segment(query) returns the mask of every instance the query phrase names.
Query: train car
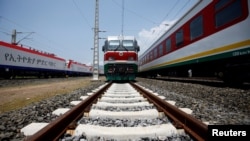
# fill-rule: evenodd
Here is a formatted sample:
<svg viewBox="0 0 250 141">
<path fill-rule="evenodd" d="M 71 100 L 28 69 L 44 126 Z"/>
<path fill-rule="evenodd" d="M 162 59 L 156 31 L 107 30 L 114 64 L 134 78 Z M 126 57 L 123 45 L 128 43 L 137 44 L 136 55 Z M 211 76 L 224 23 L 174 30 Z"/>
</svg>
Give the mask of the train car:
<svg viewBox="0 0 250 141">
<path fill-rule="evenodd" d="M 164 76 L 211 76 L 215 76 L 220 78 L 227 82 L 239 82 L 249 81 L 250 75 L 250 30 L 249 26 L 250 24 L 249 9 L 250 5 L 248 0 L 199 0 L 196 4 L 173 25 L 155 42 L 139 57 L 139 75 L 150 77 L 154 77 L 159 75 Z"/>
<path fill-rule="evenodd" d="M 86 66 L 88 65 L 84 64 L 71 60 L 70 59 L 67 63 L 67 75 L 70 76 L 88 76 L 92 74 L 91 68 L 93 67 L 89 66 Z"/>
<path fill-rule="evenodd" d="M 107 81 L 122 81 L 135 80 L 138 69 L 138 57 L 139 47 L 135 38 L 136 37 L 130 36 L 108 36 L 102 49 L 104 53 L 104 73 L 106 77 Z"/>
<path fill-rule="evenodd" d="M 65 68 L 66 60 L 62 58 L 57 57 L 53 54 L 42 52 L 34 49 L 8 43 L 0 41 L 0 77 L 9 78 L 13 78 L 16 76 L 36 76 L 40 77 L 61 76 L 65 76 Z"/>
<path fill-rule="evenodd" d="M 99 71 L 98 71 L 100 76 L 104 76 L 104 66 L 102 65 L 99 66 Z"/>
</svg>

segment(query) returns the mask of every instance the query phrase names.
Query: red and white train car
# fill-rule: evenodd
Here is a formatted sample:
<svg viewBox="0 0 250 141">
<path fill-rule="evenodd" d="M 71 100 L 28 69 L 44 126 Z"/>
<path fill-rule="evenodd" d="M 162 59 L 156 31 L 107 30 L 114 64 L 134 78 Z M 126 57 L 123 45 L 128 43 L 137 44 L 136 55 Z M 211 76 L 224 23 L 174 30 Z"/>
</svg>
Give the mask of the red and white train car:
<svg viewBox="0 0 250 141">
<path fill-rule="evenodd" d="M 92 67 L 90 66 L 86 66 L 88 65 L 84 64 L 71 60 L 70 59 L 67 63 L 67 75 L 72 76 L 82 76 L 91 75 L 92 73 Z"/>
<path fill-rule="evenodd" d="M 49 77 L 55 77 L 78 76 L 86 76 L 92 74 L 92 67 L 87 65 L 76 62 L 70 59 L 67 63 L 65 59 L 58 57 L 57 57 L 53 54 L 43 52 L 30 48 L 25 47 L 4 42 L 0 41 L 0 77 L 3 78 L 13 78 L 17 76 L 26 76 Z"/>
<path fill-rule="evenodd" d="M 65 75 L 65 59 L 57 57 L 53 54 L 45 53 L 34 49 L 28 48 L 21 46 L 15 45 L 0 41 L 0 75 L 4 77 L 9 78 L 14 77 L 18 75 L 22 76 L 23 75 L 29 75 L 44 76 L 48 77 L 49 76 L 60 76 Z"/>
<path fill-rule="evenodd" d="M 250 4 L 249 0 L 200 0 L 184 15 L 163 35 L 150 47 L 141 55 L 139 57 L 139 71 L 140 75 L 154 77 L 158 75 L 167 75 L 186 76 L 191 73 L 194 76 L 218 76 L 226 81 L 235 82 L 249 81 L 250 75 L 250 21 L 249 12 Z"/>
</svg>

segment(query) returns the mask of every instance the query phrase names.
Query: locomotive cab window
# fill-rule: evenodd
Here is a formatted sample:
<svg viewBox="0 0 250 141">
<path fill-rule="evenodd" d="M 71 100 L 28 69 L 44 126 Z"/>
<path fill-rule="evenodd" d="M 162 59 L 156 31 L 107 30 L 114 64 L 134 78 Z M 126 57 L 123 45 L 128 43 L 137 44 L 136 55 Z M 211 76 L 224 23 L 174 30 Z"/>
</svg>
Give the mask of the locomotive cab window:
<svg viewBox="0 0 250 141">
<path fill-rule="evenodd" d="M 112 51 L 116 49 L 118 46 L 119 48 L 119 42 L 121 41 L 117 40 L 110 40 L 109 43 L 109 45 L 107 50 Z"/>
<path fill-rule="evenodd" d="M 215 21 L 216 27 L 220 27 L 224 25 L 233 21 L 242 16 L 242 9 L 243 9 L 241 4 L 241 0 L 220 0 L 215 6 L 215 10 L 216 12 L 215 17 Z"/>
<path fill-rule="evenodd" d="M 123 40 L 122 43 L 124 48 L 125 48 L 129 51 L 135 51 L 134 42 L 133 40 Z"/>
</svg>

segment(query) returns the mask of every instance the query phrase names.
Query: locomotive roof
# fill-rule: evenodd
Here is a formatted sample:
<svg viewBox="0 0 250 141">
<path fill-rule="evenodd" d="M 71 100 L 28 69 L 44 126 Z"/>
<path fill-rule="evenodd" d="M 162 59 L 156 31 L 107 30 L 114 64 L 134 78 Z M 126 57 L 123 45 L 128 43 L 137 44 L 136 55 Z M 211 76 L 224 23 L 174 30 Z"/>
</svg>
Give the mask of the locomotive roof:
<svg viewBox="0 0 250 141">
<path fill-rule="evenodd" d="M 122 38 L 125 40 L 135 40 L 135 37 L 133 36 L 109 36 L 108 35 L 107 40 L 120 40 Z"/>
</svg>

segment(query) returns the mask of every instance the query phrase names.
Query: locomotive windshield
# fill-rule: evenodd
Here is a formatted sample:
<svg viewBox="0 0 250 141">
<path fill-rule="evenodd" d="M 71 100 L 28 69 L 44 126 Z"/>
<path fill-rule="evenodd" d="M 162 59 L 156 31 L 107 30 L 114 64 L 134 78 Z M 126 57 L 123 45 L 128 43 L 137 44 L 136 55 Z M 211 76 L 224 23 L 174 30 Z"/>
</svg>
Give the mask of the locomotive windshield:
<svg viewBox="0 0 250 141">
<path fill-rule="evenodd" d="M 135 51 L 134 43 L 133 40 L 123 40 L 122 43 L 124 48 L 125 48 L 130 51 Z"/>
<path fill-rule="evenodd" d="M 106 40 L 104 45 L 102 49 L 104 52 L 109 51 L 134 51 L 138 52 L 139 51 L 139 47 L 136 40 L 132 37 L 126 37 L 122 39 L 117 37 L 108 37 L 108 39 Z"/>
<path fill-rule="evenodd" d="M 119 44 L 119 40 L 110 40 L 109 42 L 108 49 L 106 49 L 111 51 L 114 50 L 119 47 L 120 43 Z"/>
<path fill-rule="evenodd" d="M 107 51 L 135 51 L 136 49 L 134 45 L 134 41 L 132 40 L 121 40 L 123 41 L 117 40 L 111 40 L 108 42 L 108 46 Z"/>
</svg>

